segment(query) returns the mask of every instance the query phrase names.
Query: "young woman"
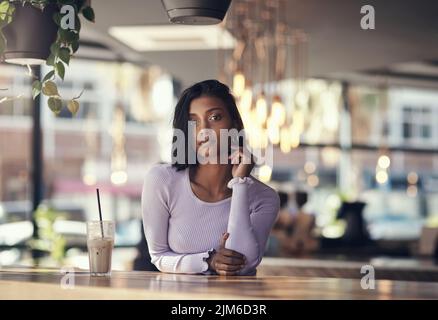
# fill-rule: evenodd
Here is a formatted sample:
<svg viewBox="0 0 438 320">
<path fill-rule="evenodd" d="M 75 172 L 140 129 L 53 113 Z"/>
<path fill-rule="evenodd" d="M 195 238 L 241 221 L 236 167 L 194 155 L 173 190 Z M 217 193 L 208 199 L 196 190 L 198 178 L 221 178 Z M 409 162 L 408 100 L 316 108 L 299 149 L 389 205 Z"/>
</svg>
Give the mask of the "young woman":
<svg viewBox="0 0 438 320">
<path fill-rule="evenodd" d="M 249 175 L 254 165 L 240 147 L 230 153 L 226 163 L 197 161 L 191 164 L 187 154 L 192 151 L 205 157 L 209 156 L 212 148 L 206 148 L 209 138 L 200 134 L 207 129 L 216 134 L 218 146 L 220 145 L 220 129 L 243 129 L 243 124 L 234 99 L 227 86 L 215 80 L 206 80 L 192 86 L 184 91 L 176 106 L 173 123 L 174 130 L 183 132 L 186 138 L 184 149 L 175 149 L 173 159 L 180 159 L 171 165 L 157 165 L 151 168 L 145 177 L 142 196 L 143 225 L 150 252 L 152 262 L 161 272 L 182 273 L 232 275 L 254 275 L 263 255 L 267 239 L 279 209 L 279 200 L 277 192 Z M 187 144 L 190 138 L 189 123 L 195 123 L 196 142 L 192 145 Z M 221 150 L 217 147 L 217 160 Z"/>
</svg>

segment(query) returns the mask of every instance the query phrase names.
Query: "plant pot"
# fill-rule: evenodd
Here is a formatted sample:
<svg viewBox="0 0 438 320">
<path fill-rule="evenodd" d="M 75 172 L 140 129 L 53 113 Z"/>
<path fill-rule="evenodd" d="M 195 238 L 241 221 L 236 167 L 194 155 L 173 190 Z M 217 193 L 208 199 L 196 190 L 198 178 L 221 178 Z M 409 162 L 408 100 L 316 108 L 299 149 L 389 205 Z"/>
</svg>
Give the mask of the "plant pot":
<svg viewBox="0 0 438 320">
<path fill-rule="evenodd" d="M 53 19 L 54 13 L 59 9 L 54 5 L 48 5 L 42 10 L 34 7 L 27 3 L 23 6 L 21 2 L 14 2 L 16 8 L 12 22 L 3 29 L 4 34 L 7 40 L 7 46 L 4 54 L 6 62 L 18 64 L 43 64 L 50 55 L 50 47 L 56 39 L 58 28 Z"/>
</svg>

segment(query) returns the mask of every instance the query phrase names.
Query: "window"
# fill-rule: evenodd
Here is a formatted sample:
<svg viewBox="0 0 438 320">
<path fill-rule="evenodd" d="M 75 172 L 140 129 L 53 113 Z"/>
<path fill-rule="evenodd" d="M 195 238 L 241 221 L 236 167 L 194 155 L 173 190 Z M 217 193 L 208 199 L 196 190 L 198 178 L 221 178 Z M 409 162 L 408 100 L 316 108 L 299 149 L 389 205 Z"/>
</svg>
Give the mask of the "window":
<svg viewBox="0 0 438 320">
<path fill-rule="evenodd" d="M 27 116 L 31 115 L 32 108 L 31 89 L 31 78 L 28 74 L 26 69 L 22 67 L 9 65 L 0 65 L 0 116 Z"/>
<path fill-rule="evenodd" d="M 434 123 L 432 118 L 434 117 L 432 108 L 427 106 L 408 106 L 406 105 L 402 107 L 402 138 L 405 143 L 416 144 L 420 144 L 427 145 L 433 143 L 432 131 Z"/>
</svg>

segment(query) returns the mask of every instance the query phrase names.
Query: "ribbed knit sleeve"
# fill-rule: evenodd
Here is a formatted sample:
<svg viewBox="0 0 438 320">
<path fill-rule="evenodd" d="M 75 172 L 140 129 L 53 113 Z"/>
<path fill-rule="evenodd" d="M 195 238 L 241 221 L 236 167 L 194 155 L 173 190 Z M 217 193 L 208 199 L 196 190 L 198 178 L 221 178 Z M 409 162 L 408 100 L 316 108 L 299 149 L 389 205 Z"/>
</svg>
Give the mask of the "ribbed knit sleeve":
<svg viewBox="0 0 438 320">
<path fill-rule="evenodd" d="M 246 266 L 238 273 L 242 275 L 252 275 L 256 273 L 256 268 L 262 259 L 269 234 L 277 216 L 279 209 L 279 197 L 273 190 L 267 188 L 261 192 L 258 192 L 255 196 L 256 200 L 252 209 L 250 208 L 249 195 L 250 186 L 253 182 L 249 176 L 244 178 L 234 178 L 228 183 L 228 187 L 233 189 L 230 213 L 227 230 L 229 237 L 226 243 L 226 248 L 234 250 L 246 256 L 247 262 Z"/>
<path fill-rule="evenodd" d="M 170 212 L 168 207 L 169 199 L 169 189 L 171 186 L 170 176 L 164 167 L 155 166 L 145 175 L 142 193 L 142 202 L 143 225 L 150 253 L 152 263 L 162 272 L 180 273 L 207 273 L 208 265 L 206 261 L 209 255 L 209 251 L 187 254 L 179 254 L 174 252 L 169 248 L 168 241 L 168 232 Z"/>
</svg>

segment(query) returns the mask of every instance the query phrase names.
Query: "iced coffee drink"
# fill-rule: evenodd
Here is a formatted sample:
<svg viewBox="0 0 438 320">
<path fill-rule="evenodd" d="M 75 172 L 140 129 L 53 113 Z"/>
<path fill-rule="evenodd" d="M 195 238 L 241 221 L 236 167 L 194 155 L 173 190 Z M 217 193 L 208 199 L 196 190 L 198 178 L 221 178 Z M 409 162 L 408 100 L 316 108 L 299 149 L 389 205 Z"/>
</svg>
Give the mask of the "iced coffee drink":
<svg viewBox="0 0 438 320">
<path fill-rule="evenodd" d="M 111 221 L 92 221 L 87 223 L 87 242 L 90 272 L 92 276 L 109 276 L 111 273 L 111 267 L 112 253 L 114 242 L 114 223 Z"/>
</svg>

